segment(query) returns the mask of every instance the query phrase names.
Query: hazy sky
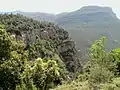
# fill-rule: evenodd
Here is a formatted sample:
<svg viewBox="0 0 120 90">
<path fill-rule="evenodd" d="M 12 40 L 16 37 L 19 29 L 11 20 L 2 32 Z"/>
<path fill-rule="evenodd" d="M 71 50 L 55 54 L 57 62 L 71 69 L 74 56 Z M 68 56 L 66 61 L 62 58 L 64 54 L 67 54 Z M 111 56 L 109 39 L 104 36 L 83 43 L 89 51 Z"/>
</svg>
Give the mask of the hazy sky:
<svg viewBox="0 0 120 90">
<path fill-rule="evenodd" d="M 55 13 L 53 14 L 64 12 L 68 12 L 76 10 L 84 6 L 91 5 L 107 6 L 112 7 L 115 13 L 117 13 L 118 16 L 120 16 L 120 5 L 119 0 L 0 0 L 0 12 L 5 11 L 13 11 L 18 10 L 30 12 L 40 12 Z"/>
</svg>

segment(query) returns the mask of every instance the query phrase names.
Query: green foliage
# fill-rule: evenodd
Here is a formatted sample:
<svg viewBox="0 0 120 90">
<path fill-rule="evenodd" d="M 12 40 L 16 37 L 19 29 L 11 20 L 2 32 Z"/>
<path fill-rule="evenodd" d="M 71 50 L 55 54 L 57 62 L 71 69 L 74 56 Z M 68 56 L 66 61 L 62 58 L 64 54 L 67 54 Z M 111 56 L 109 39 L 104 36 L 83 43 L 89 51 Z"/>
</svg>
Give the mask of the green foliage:
<svg viewBox="0 0 120 90">
<path fill-rule="evenodd" d="M 93 61 L 93 59 L 96 60 L 97 64 L 98 63 L 100 62 L 97 60 L 102 59 L 104 59 L 106 56 L 105 48 L 104 45 L 105 41 L 105 37 L 101 38 L 100 40 L 96 40 L 92 45 L 90 49 L 90 59 L 91 57 Z"/>
<path fill-rule="evenodd" d="M 21 78 L 20 76 L 23 71 L 24 71 L 25 65 L 27 61 L 27 52 L 23 51 L 24 50 L 23 46 L 24 48 L 24 44 L 19 41 L 15 42 L 17 41 L 11 37 L 6 31 L 5 29 L 0 29 L 1 34 L 0 32 L 1 40 L 0 38 L 1 45 L 0 50 L 2 57 L 1 55 L 0 61 L 1 59 L 0 68 L 0 87 L 4 89 L 5 90 L 11 90 L 11 89 L 15 90 L 16 85 L 20 83 L 21 82 Z"/>
<path fill-rule="evenodd" d="M 82 82 L 77 81 L 73 81 L 70 83 L 66 83 L 62 85 L 57 87 L 57 88 L 51 90 L 93 90 L 91 89 L 90 89 L 88 85 L 88 81 Z"/>
<path fill-rule="evenodd" d="M 53 57 L 55 52 L 54 47 L 53 49 L 54 43 L 52 46 L 49 41 L 43 40 L 38 40 L 32 45 L 31 46 L 29 50 L 29 57 L 30 59 L 34 59 L 39 57 L 44 58 L 52 58 Z"/>
<path fill-rule="evenodd" d="M 77 79 L 80 81 L 84 81 L 88 80 L 88 73 L 83 73 L 79 75 L 78 75 Z"/>
<path fill-rule="evenodd" d="M 92 65 L 97 64 L 101 65 L 99 66 L 107 67 L 108 65 L 112 66 L 110 64 L 112 63 L 109 63 L 113 61 L 109 58 L 109 52 L 105 51 L 104 42 L 105 44 L 105 37 L 101 38 L 100 40 L 96 40 L 93 44 L 90 49 L 90 58 L 92 59 L 91 63 Z M 111 66 L 111 68 L 112 68 L 112 67 Z"/>
<path fill-rule="evenodd" d="M 36 62 L 32 62 L 30 66 L 30 62 L 29 64 L 26 64 L 26 67 L 24 71 L 21 75 L 21 80 L 22 80 L 20 84 L 16 86 L 16 90 L 49 90 L 49 89 L 54 87 L 60 83 L 55 81 L 57 81 L 57 80 L 61 81 L 62 78 L 59 66 L 58 65 L 56 62 L 57 61 L 52 60 L 48 60 L 47 62 L 45 61 L 44 63 L 43 59 L 39 58 L 36 60 L 34 61 Z"/>
<path fill-rule="evenodd" d="M 99 40 L 95 41 L 95 42 L 90 49 L 91 53 L 90 51 L 90 58 L 92 59 L 91 62 L 91 66 L 97 64 L 102 67 L 104 67 L 108 69 L 109 69 L 109 70 L 114 72 L 116 68 L 116 63 L 111 55 L 111 53 L 105 50 L 104 44 L 105 42 L 105 38 L 104 37 Z"/>
<path fill-rule="evenodd" d="M 2 15 L 1 13 L 0 18 L 0 24 L 4 24 L 7 31 L 8 32 L 13 33 L 11 34 L 16 35 L 16 38 L 21 38 L 19 39 L 24 40 L 25 46 L 25 50 L 28 50 L 28 56 L 30 60 L 34 60 L 38 58 L 39 57 L 43 59 L 51 59 L 57 56 L 60 60 L 57 59 L 56 62 L 61 66 L 59 67 L 65 66 L 66 70 L 73 73 L 71 76 L 76 72 L 78 71 L 76 70 L 81 71 L 81 68 L 82 68 L 77 55 L 75 55 L 77 52 L 76 48 L 73 45 L 73 41 L 70 41 L 69 35 L 68 32 L 61 28 L 51 23 L 47 22 L 42 22 L 25 17 L 21 15 L 7 14 Z M 66 47 L 65 51 L 64 53 L 64 47 Z M 57 62 L 62 62 L 62 64 L 61 64 Z M 74 63 L 72 64 L 68 64 L 72 62 Z M 77 65 L 74 64 L 77 63 Z M 79 67 L 80 69 L 78 69 Z M 73 69 L 70 69 L 71 68 Z"/>
<path fill-rule="evenodd" d="M 33 75 L 32 73 L 33 80 L 34 82 L 37 87 L 38 88 L 42 88 L 42 90 L 46 90 L 47 88 L 47 90 L 52 87 L 54 87 L 52 86 L 56 84 L 54 84 L 55 82 L 54 81 L 60 78 L 60 69 L 55 61 L 51 60 L 46 61 L 48 62 L 43 62 L 43 60 L 39 58 L 35 61 L 35 63 L 33 67 L 33 71 L 32 69 Z"/>
<path fill-rule="evenodd" d="M 58 38 L 52 37 L 48 38 L 50 39 L 45 39 L 40 37 L 39 34 L 42 29 L 40 28 L 45 28 L 42 30 L 47 30 L 45 29 L 49 28 L 48 31 L 51 24 L 47 25 L 48 24 L 38 22 L 31 19 L 28 19 L 19 15 L 14 15 L 10 14 L 12 15 L 6 15 L 4 16 L 0 15 L 0 23 L 2 23 L 6 25 L 6 27 L 0 25 L 0 89 L 7 90 L 48 90 L 52 88 L 55 88 L 54 90 L 101 90 L 99 89 L 106 90 L 114 90 L 120 89 L 120 81 L 119 77 L 120 69 L 120 50 L 119 48 L 108 51 L 105 50 L 105 37 L 101 38 L 101 39 L 94 42 L 90 49 L 90 60 L 85 66 L 83 71 L 77 78 L 77 80 L 74 80 L 70 82 L 62 83 L 63 80 L 66 80 L 68 74 L 67 74 L 65 66 L 61 59 L 62 58 L 66 63 L 66 65 L 72 65 L 74 61 L 72 61 L 73 53 L 75 53 L 74 49 L 73 51 L 74 45 L 73 48 L 68 50 L 61 54 L 58 49 L 61 49 L 57 46 L 68 38 L 68 34 L 62 30 L 60 30 L 56 31 L 61 35 L 55 36 Z M 11 33 L 6 32 L 5 27 L 9 32 L 13 33 L 21 30 L 28 33 L 31 33 L 38 36 L 39 38 L 35 37 L 38 38 L 33 42 L 28 40 L 29 43 L 26 43 L 31 47 L 27 47 L 27 49 L 25 49 L 23 41 L 17 40 L 9 34 Z M 59 86 L 56 89 L 55 87 L 60 84 L 63 84 Z M 31 39 L 31 35 L 30 35 L 28 39 Z M 65 57 L 61 57 L 61 55 L 65 55 Z M 78 64 L 76 61 L 74 66 Z M 72 43 L 68 43 L 66 44 L 70 44 Z M 118 76 L 118 78 L 114 77 Z M 64 35 L 62 34 L 65 33 Z M 65 42 L 63 45 L 64 46 Z"/>
<path fill-rule="evenodd" d="M 64 71 L 60 68 L 57 62 L 59 61 L 59 58 L 56 56 L 54 56 L 53 60 L 49 59 L 45 59 L 38 58 L 37 60 L 33 61 L 29 61 L 29 57 L 28 51 L 25 51 L 24 49 L 24 45 L 22 41 L 15 40 L 11 35 L 7 33 L 5 29 L 1 27 L 0 32 L 1 40 L 0 38 L 1 46 L 0 51 L 4 50 L 8 51 L 2 55 L 0 61 L 1 59 L 0 68 L 0 88 L 2 88 L 4 90 L 40 90 L 47 90 L 50 88 L 54 87 L 60 83 L 63 77 L 63 75 Z M 41 51 L 44 53 L 46 53 L 46 51 L 44 52 L 45 49 L 41 43 L 42 48 L 41 46 L 40 49 L 37 51 Z M 48 51 L 50 50 L 49 46 L 45 46 L 48 50 Z M 3 42 L 6 41 L 6 43 Z M 46 43 L 45 40 L 44 42 Z M 8 55 L 10 56 L 5 56 Z M 38 57 L 40 57 L 39 55 Z M 54 60 L 55 59 L 57 60 Z"/>
<path fill-rule="evenodd" d="M 102 83 L 110 82 L 116 73 L 117 72 L 116 67 L 117 69 L 117 64 L 112 55 L 111 52 L 107 51 L 106 51 L 104 46 L 106 38 L 104 37 L 99 40 L 96 40 L 93 44 L 90 49 L 90 60 L 84 67 L 83 74 L 80 74 L 78 78 L 80 81 L 84 81 L 88 80 L 88 85 L 89 83 L 90 88 L 94 88 L 96 90 L 96 89 L 100 89 L 101 86 L 99 85 Z"/>
<path fill-rule="evenodd" d="M 120 73 L 120 48 L 115 48 L 117 49 L 113 49 L 111 52 L 111 55 L 116 63 L 117 63 L 117 70 L 119 75 Z"/>
<path fill-rule="evenodd" d="M 107 83 L 103 84 L 102 85 L 100 90 L 120 90 L 120 77 L 116 77 L 118 78 L 113 78 L 112 82 L 111 83 Z"/>
<path fill-rule="evenodd" d="M 67 74 L 67 69 L 66 71 L 65 65 L 61 59 L 59 55 L 58 53 L 57 55 L 57 51 L 54 45 L 55 44 L 53 44 L 50 42 L 46 40 L 37 40 L 34 44 L 33 43 L 28 51 L 29 53 L 29 59 L 34 60 L 32 59 L 36 59 L 40 57 L 43 59 L 45 60 L 43 61 L 48 61 L 49 59 L 54 60 L 56 61 L 64 77 L 68 77 L 64 75 Z"/>
<path fill-rule="evenodd" d="M 11 47 L 11 41 L 10 40 L 11 38 L 7 33 L 4 28 L 4 26 L 0 25 L 0 60 L 4 61 L 5 60 L 8 58 L 10 53 L 9 54 Z"/>
<path fill-rule="evenodd" d="M 25 66 L 25 68 L 22 74 L 21 75 L 21 83 L 20 84 L 16 86 L 16 89 L 20 90 L 18 89 L 29 90 L 37 90 L 36 86 L 34 85 L 32 75 L 32 70 L 31 63 L 29 62 L 27 62 Z"/>
<path fill-rule="evenodd" d="M 19 85 L 17 85 L 15 90 L 37 90 L 36 86 L 34 85 L 32 81 L 31 80 L 31 84 L 30 82 L 28 87 L 27 85 L 29 84 L 22 83 Z"/>
<path fill-rule="evenodd" d="M 116 63 L 112 57 L 110 52 L 105 51 L 104 42 L 105 44 L 105 39 L 104 37 L 99 40 L 95 41 L 95 42 L 90 49 L 91 52 L 90 55 L 91 60 L 89 64 L 91 64 L 88 66 L 90 66 L 87 71 L 89 71 L 88 79 L 90 86 L 94 87 L 94 89 L 99 88 L 98 84 L 99 86 L 99 84 L 111 81 L 112 77 L 113 79 L 115 72 L 116 74 Z"/>
<path fill-rule="evenodd" d="M 117 65 L 115 59 L 113 57 L 111 52 L 105 50 L 104 44 L 105 42 L 105 37 L 104 37 L 99 40 L 95 41 L 90 49 L 90 60 L 84 67 L 83 73 L 80 74 L 77 78 L 77 80 L 75 80 L 75 84 L 73 84 L 73 82 L 65 84 L 62 85 L 55 89 L 56 90 L 99 90 L 103 87 L 108 87 L 109 85 L 109 87 L 116 86 L 111 83 L 109 82 L 112 82 L 112 78 L 114 78 L 116 73 L 116 67 Z M 83 84 L 84 82 L 88 82 L 84 85 L 86 86 L 78 85 L 79 83 Z M 108 86 L 106 86 L 105 82 L 106 83 L 110 83 Z M 115 90 L 113 89 L 104 89 L 107 90 Z M 114 53 L 113 54 L 114 56 Z"/>
<path fill-rule="evenodd" d="M 11 15 L 5 14 L 4 15 L 0 15 L 0 24 L 4 24 L 6 27 L 9 32 L 10 30 L 10 32 L 15 30 L 16 32 L 16 30 L 27 31 L 39 28 L 44 26 L 46 25 L 38 24 L 40 23 L 36 21 L 35 20 L 33 24 L 33 19 L 29 19 L 25 17 L 24 17 L 21 15 L 17 15 L 9 14 Z"/>
<path fill-rule="evenodd" d="M 90 87 L 97 88 L 99 88 L 99 85 L 102 83 L 110 82 L 113 77 L 114 77 L 114 73 L 110 71 L 106 68 L 104 68 L 98 65 L 93 66 L 95 67 L 92 66 L 90 69 L 90 74 L 88 76 L 88 80 Z"/>
<path fill-rule="evenodd" d="M 120 62 L 120 48 L 115 48 L 117 49 L 114 49 L 110 52 L 113 54 L 114 58 L 117 62 Z"/>
</svg>

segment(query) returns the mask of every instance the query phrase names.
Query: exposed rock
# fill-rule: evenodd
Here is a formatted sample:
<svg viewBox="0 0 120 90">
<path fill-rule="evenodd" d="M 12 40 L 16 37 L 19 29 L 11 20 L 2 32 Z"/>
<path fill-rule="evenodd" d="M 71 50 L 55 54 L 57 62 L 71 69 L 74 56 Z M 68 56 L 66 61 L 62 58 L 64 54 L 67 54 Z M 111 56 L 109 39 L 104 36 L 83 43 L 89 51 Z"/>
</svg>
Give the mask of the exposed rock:
<svg viewBox="0 0 120 90">
<path fill-rule="evenodd" d="M 68 41 L 70 40 L 66 41 L 60 44 L 59 51 L 62 57 L 64 62 L 65 62 L 66 68 L 67 66 L 68 71 L 73 72 L 77 72 L 82 70 L 81 63 L 80 65 L 80 60 L 79 60 L 77 55 L 77 51 L 75 47 L 75 43 L 72 41 Z"/>
<path fill-rule="evenodd" d="M 56 44 L 57 53 L 61 58 L 61 59 L 65 64 L 68 71 L 72 73 L 75 73 L 82 70 L 82 65 L 81 67 L 80 60 L 78 58 L 77 53 L 76 55 L 77 51 L 75 47 L 75 43 L 74 42 L 70 40 L 68 32 L 61 28 L 60 28 L 57 26 L 51 23 L 43 22 L 39 22 L 32 19 L 27 18 L 20 15 L 11 15 L 13 14 L 7 15 L 8 14 L 4 15 L 0 15 L 0 24 L 4 24 L 8 27 L 6 27 L 9 32 L 13 33 L 16 37 L 16 39 L 20 40 L 23 39 L 26 45 L 25 51 L 29 45 L 33 43 L 38 39 L 43 39 L 45 40 L 54 42 L 55 46 Z"/>
</svg>

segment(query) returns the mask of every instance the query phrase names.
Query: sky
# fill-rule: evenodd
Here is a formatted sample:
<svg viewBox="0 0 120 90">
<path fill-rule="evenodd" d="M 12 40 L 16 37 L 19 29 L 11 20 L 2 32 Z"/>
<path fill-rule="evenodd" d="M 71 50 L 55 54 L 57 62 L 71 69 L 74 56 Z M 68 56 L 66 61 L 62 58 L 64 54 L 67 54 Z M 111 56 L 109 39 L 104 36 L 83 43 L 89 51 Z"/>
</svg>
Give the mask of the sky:
<svg viewBox="0 0 120 90">
<path fill-rule="evenodd" d="M 120 17 L 120 5 L 119 0 L 0 0 L 0 12 L 6 12 L 10 11 L 9 12 L 18 10 L 28 12 L 41 12 L 50 13 L 57 14 L 63 12 L 69 12 L 74 11 L 81 8 L 81 7 L 86 6 L 92 5 L 93 7 L 93 5 L 96 6 L 94 5 L 101 6 L 107 6 L 112 8 L 113 10 L 117 15 L 118 16 Z"/>
</svg>

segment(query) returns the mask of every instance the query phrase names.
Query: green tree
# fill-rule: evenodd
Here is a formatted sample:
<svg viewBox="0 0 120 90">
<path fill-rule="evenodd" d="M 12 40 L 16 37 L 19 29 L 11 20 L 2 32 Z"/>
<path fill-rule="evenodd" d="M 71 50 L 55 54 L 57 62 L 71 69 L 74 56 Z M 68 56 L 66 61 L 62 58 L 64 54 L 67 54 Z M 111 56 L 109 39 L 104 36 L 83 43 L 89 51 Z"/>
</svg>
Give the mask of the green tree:
<svg viewBox="0 0 120 90">
<path fill-rule="evenodd" d="M 51 60 L 46 61 L 48 62 L 44 62 L 42 59 L 38 58 L 35 62 L 34 66 L 33 67 L 33 72 L 32 70 L 33 74 L 32 76 L 33 78 L 34 84 L 35 84 L 37 88 L 41 88 L 43 90 L 47 90 L 52 87 L 54 87 L 55 83 L 56 85 L 55 81 L 60 78 L 60 68 L 59 68 L 57 63 L 55 62 L 57 61 Z"/>
<path fill-rule="evenodd" d="M 112 54 L 108 51 L 106 51 L 104 46 L 106 38 L 104 37 L 103 36 L 100 40 L 96 40 L 93 44 L 90 49 L 90 57 L 91 61 L 90 61 L 88 66 L 86 70 L 87 72 L 88 70 L 88 79 L 90 86 L 94 87 L 94 89 L 99 88 L 99 84 L 102 83 L 108 82 L 111 81 L 112 77 L 113 78 L 116 71 L 116 63 L 111 55 Z"/>
<path fill-rule="evenodd" d="M 1 55 L 0 58 L 1 63 L 0 64 L 0 87 L 4 89 L 5 90 L 15 90 L 17 83 L 18 85 L 21 81 L 21 76 L 20 76 L 23 71 L 24 71 L 27 60 L 27 53 L 28 52 L 24 51 L 24 45 L 22 41 L 17 41 L 8 33 L 6 31 L 3 27 L 2 25 L 0 28 L 0 54 Z"/>
<path fill-rule="evenodd" d="M 33 82 L 32 73 L 32 66 L 31 68 L 32 64 L 31 66 L 32 63 L 28 62 L 25 67 L 25 69 L 21 75 L 21 83 L 16 86 L 16 90 L 37 90 L 37 89 Z"/>
<path fill-rule="evenodd" d="M 120 48 L 115 48 L 117 49 L 113 49 L 111 52 L 111 55 L 116 63 L 117 63 L 117 70 L 119 75 L 120 73 Z"/>
<path fill-rule="evenodd" d="M 52 45 L 49 41 L 45 40 L 41 40 L 43 39 L 40 40 L 36 40 L 36 42 L 30 46 L 29 51 L 29 58 L 32 59 L 37 59 L 38 57 L 45 58 L 52 58 L 54 56 L 55 50 L 54 51 L 55 48 L 53 43 Z"/>
<path fill-rule="evenodd" d="M 9 58 L 10 57 L 10 53 L 9 53 L 11 49 L 11 43 L 12 45 L 10 34 L 9 36 L 5 30 L 3 25 L 0 25 L 0 62 L 1 62 Z"/>
<path fill-rule="evenodd" d="M 0 26 L 0 47 L 0 56 L 1 54 L 0 61 L 0 88 L 2 88 L 4 90 L 37 90 L 35 89 L 42 90 L 47 90 L 50 88 L 54 87 L 60 83 L 62 79 L 64 74 L 63 74 L 64 72 L 58 63 L 61 63 L 58 55 L 53 53 L 52 49 L 49 43 L 49 42 L 44 41 L 41 43 L 35 46 L 35 49 L 31 48 L 33 49 L 33 51 L 43 52 L 45 55 L 50 53 L 51 51 L 54 55 L 53 54 L 53 58 L 50 59 L 50 56 L 49 58 L 45 58 L 43 59 L 39 58 L 37 57 L 41 57 L 43 56 L 39 55 L 35 58 L 38 58 L 35 61 L 34 57 L 31 62 L 29 59 L 29 55 L 28 51 L 24 50 L 24 45 L 23 41 L 21 41 L 17 40 L 8 33 L 6 31 L 3 26 Z M 43 46 L 46 45 L 48 46 Z M 51 56 L 51 53 L 50 54 Z"/>
</svg>

